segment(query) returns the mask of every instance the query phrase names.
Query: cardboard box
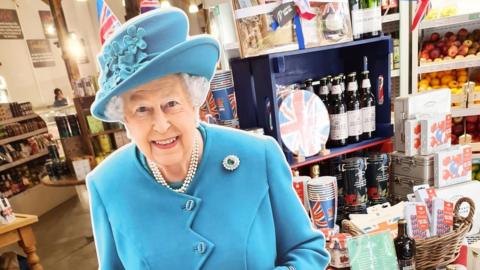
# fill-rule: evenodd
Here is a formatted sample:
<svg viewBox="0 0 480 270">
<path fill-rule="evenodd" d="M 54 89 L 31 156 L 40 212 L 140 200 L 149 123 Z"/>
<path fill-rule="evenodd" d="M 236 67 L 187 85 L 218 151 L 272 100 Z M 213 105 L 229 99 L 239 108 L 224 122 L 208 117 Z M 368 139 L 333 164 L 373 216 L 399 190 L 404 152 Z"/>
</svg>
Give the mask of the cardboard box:
<svg viewBox="0 0 480 270">
<path fill-rule="evenodd" d="M 458 145 L 446 150 L 436 153 L 435 156 L 434 163 L 435 187 L 439 188 L 464 182 L 470 181 L 472 178 L 472 151 L 471 146 L 467 145 Z"/>
<path fill-rule="evenodd" d="M 394 111 L 395 119 L 395 149 L 401 152 L 405 152 L 405 120 L 414 119 L 416 115 L 423 114 L 445 113 L 446 114 L 451 113 L 451 93 L 450 89 L 439 89 L 439 90 L 424 92 L 404 97 L 396 98 L 394 103 L 395 113 Z"/>
<path fill-rule="evenodd" d="M 448 149 L 451 145 L 451 137 L 452 123 L 451 114 L 436 114 L 438 115 L 433 115 L 425 119 L 420 120 L 421 130 L 421 146 L 420 151 L 421 155 L 427 155 L 435 153 L 442 150 Z"/>
</svg>

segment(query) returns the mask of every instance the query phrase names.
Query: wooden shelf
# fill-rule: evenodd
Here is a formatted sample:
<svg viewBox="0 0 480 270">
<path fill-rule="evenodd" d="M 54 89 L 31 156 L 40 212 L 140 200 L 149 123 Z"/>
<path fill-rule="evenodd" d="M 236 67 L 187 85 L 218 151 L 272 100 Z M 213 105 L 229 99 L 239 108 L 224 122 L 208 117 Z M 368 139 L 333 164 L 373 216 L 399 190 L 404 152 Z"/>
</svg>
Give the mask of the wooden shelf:
<svg viewBox="0 0 480 270">
<path fill-rule="evenodd" d="M 57 180 L 53 180 L 47 175 L 43 177 L 42 176 L 41 183 L 47 186 L 58 187 L 70 186 L 81 185 L 85 185 L 85 180 L 77 180 L 76 176 L 70 175 L 62 176 L 61 178 Z"/>
<path fill-rule="evenodd" d="M 475 21 L 480 21 L 480 13 L 476 12 L 478 13 L 474 13 L 452 16 L 447 17 L 429 20 L 423 20 L 420 25 L 419 27 L 420 29 L 437 28 L 451 25 L 456 24 L 463 24 Z"/>
<path fill-rule="evenodd" d="M 6 164 L 0 166 L 0 172 L 17 166 L 22 164 L 28 162 L 46 155 L 48 155 L 48 151 L 44 151 L 30 156 L 26 158 L 22 159 Z"/>
<path fill-rule="evenodd" d="M 35 131 L 23 134 L 16 136 L 10 137 L 0 140 L 0 145 L 3 145 L 12 142 L 24 139 L 37 135 L 48 132 L 48 128 L 44 128 L 36 130 Z"/>
<path fill-rule="evenodd" d="M 315 156 L 307 158 L 305 161 L 294 163 L 289 166 L 293 169 L 298 168 L 303 166 L 315 163 L 338 156 L 345 154 L 355 152 L 364 149 L 383 144 L 391 141 L 391 138 L 385 138 L 376 138 L 360 142 L 360 143 L 348 145 L 344 147 L 341 147 L 329 149 L 330 150 L 330 154 L 322 156 Z"/>
<path fill-rule="evenodd" d="M 478 108 L 468 108 L 456 109 L 452 109 L 452 117 L 460 117 L 471 116 L 480 115 L 480 107 L 476 107 Z"/>
<path fill-rule="evenodd" d="M 101 132 L 100 132 L 93 134 L 89 134 L 89 137 L 93 137 L 101 135 L 110 134 L 114 133 L 119 132 L 125 131 L 125 129 L 111 129 L 113 130 L 108 130 Z"/>
<path fill-rule="evenodd" d="M 24 116 L 12 118 L 0 121 L 0 125 L 4 125 L 12 123 L 14 123 L 27 120 L 32 119 L 39 117 L 40 116 L 34 113 L 32 114 L 31 114 Z"/>
<path fill-rule="evenodd" d="M 382 16 L 382 23 L 386 23 L 390 22 L 399 21 L 400 19 L 400 14 L 398 13 L 394 13 L 396 14 L 391 14 Z"/>
<path fill-rule="evenodd" d="M 443 60 L 439 62 L 423 63 L 418 66 L 418 74 L 427 73 L 455 69 L 475 67 L 480 66 L 480 56 L 474 56 L 472 57 L 464 58 L 460 59 L 448 60 Z"/>
</svg>

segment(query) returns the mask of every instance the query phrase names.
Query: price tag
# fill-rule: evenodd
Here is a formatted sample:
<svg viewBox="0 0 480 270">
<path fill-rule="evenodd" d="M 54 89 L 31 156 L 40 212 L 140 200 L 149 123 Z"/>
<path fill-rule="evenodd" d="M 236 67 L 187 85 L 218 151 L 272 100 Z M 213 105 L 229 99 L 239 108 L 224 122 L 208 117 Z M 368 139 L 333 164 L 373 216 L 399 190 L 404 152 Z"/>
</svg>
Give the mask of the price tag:
<svg viewBox="0 0 480 270">
<path fill-rule="evenodd" d="M 282 26 L 292 20 L 295 15 L 294 3 L 284 3 L 274 9 L 272 13 L 274 18 L 277 22 L 279 26 Z"/>
<path fill-rule="evenodd" d="M 470 14 L 469 16 L 469 20 L 473 20 L 480 19 L 480 13 L 473 13 L 475 14 Z"/>
</svg>

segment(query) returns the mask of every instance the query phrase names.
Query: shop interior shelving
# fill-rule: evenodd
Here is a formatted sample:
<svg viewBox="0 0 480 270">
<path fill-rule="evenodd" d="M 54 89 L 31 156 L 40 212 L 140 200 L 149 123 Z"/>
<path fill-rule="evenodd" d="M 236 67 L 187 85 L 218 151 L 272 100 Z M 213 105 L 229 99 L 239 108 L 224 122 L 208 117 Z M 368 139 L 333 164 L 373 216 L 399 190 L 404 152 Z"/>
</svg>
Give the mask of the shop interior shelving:
<svg viewBox="0 0 480 270">
<path fill-rule="evenodd" d="M 262 127 L 267 135 L 274 137 L 281 143 L 278 116 L 278 107 L 276 93 L 276 85 L 287 85 L 303 81 L 308 78 L 317 78 L 332 74 L 344 73 L 363 70 L 363 56 L 368 56 L 368 67 L 374 95 L 378 98 L 378 77 L 383 76 L 384 101 L 377 103 L 376 111 L 377 135 L 372 140 L 350 145 L 345 147 L 329 149 L 332 154 L 325 156 L 320 156 L 309 158 L 304 165 L 345 153 L 356 151 L 374 145 L 387 142 L 393 134 L 393 128 L 390 115 L 391 74 L 389 56 L 392 51 L 392 40 L 388 35 L 374 38 L 308 49 L 277 53 L 242 59 L 238 58 L 230 60 L 236 89 L 242 90 L 236 96 L 241 129 L 247 128 Z M 286 152 L 287 158 L 293 166 L 301 166 L 293 163 L 293 157 Z"/>
</svg>

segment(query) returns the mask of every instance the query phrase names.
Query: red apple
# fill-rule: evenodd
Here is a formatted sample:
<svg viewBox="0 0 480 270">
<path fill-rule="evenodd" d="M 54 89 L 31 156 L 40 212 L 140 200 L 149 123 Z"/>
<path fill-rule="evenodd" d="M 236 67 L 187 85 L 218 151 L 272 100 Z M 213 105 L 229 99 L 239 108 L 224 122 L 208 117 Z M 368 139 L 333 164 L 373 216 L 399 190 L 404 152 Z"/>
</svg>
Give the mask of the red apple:
<svg viewBox="0 0 480 270">
<path fill-rule="evenodd" d="M 459 30 L 457 34 L 458 39 L 463 42 L 463 41 L 467 39 L 469 33 L 467 29 L 463 28 Z"/>
<path fill-rule="evenodd" d="M 449 39 L 451 41 L 456 41 L 457 40 L 457 36 L 454 34 L 450 36 Z"/>
<path fill-rule="evenodd" d="M 463 124 L 456 124 L 454 125 L 453 125 L 452 129 L 452 133 L 458 136 L 460 136 L 464 133 L 464 129 Z"/>
<path fill-rule="evenodd" d="M 458 48 L 456 46 L 452 45 L 448 50 L 448 56 L 449 56 L 453 58 L 454 57 L 458 54 Z"/>
<path fill-rule="evenodd" d="M 452 120 L 454 124 L 459 124 L 463 122 L 463 117 L 453 117 Z"/>
<path fill-rule="evenodd" d="M 478 122 L 478 116 L 476 115 L 472 116 L 466 116 L 465 119 L 467 123 L 474 123 Z"/>
<path fill-rule="evenodd" d="M 429 59 L 430 58 L 429 53 L 428 51 L 422 51 L 420 55 L 420 58 Z"/>
<path fill-rule="evenodd" d="M 466 126 L 466 132 L 470 133 L 474 133 L 476 130 L 477 125 L 474 123 L 467 123 Z"/>
<path fill-rule="evenodd" d="M 440 41 L 436 43 L 436 46 L 439 48 L 445 47 L 446 46 L 446 42 L 444 41 Z"/>
<path fill-rule="evenodd" d="M 475 48 L 476 49 L 480 48 L 480 43 L 478 42 L 473 42 L 471 48 Z"/>
<path fill-rule="evenodd" d="M 468 54 L 468 49 L 470 48 L 466 47 L 468 46 L 462 45 L 458 48 L 458 53 L 456 54 L 460 55 L 465 56 Z"/>
<path fill-rule="evenodd" d="M 442 47 L 441 50 L 442 54 L 448 56 L 448 47 L 446 46 L 444 47 Z"/>
<path fill-rule="evenodd" d="M 475 41 L 480 41 L 480 29 L 475 29 L 472 33 Z"/>
<path fill-rule="evenodd" d="M 436 32 L 435 32 L 431 34 L 430 41 L 435 42 L 439 40 L 440 38 L 440 34 Z"/>
<path fill-rule="evenodd" d="M 462 44 L 462 42 L 461 42 L 457 40 L 458 41 L 454 41 L 453 44 L 454 45 L 457 47 L 460 47 Z"/>
<path fill-rule="evenodd" d="M 457 136 L 453 134 L 451 134 L 451 140 L 452 144 L 458 144 L 458 136 Z"/>
<path fill-rule="evenodd" d="M 446 33 L 445 33 L 444 37 L 447 39 L 451 38 L 449 37 L 455 34 L 454 33 L 450 31 Z"/>
<path fill-rule="evenodd" d="M 429 54 L 431 59 L 434 59 L 439 58 L 441 53 L 439 49 L 433 49 Z"/>
<path fill-rule="evenodd" d="M 468 55 L 475 55 L 477 53 L 477 49 L 472 47 L 470 47 L 468 51 Z"/>
</svg>

